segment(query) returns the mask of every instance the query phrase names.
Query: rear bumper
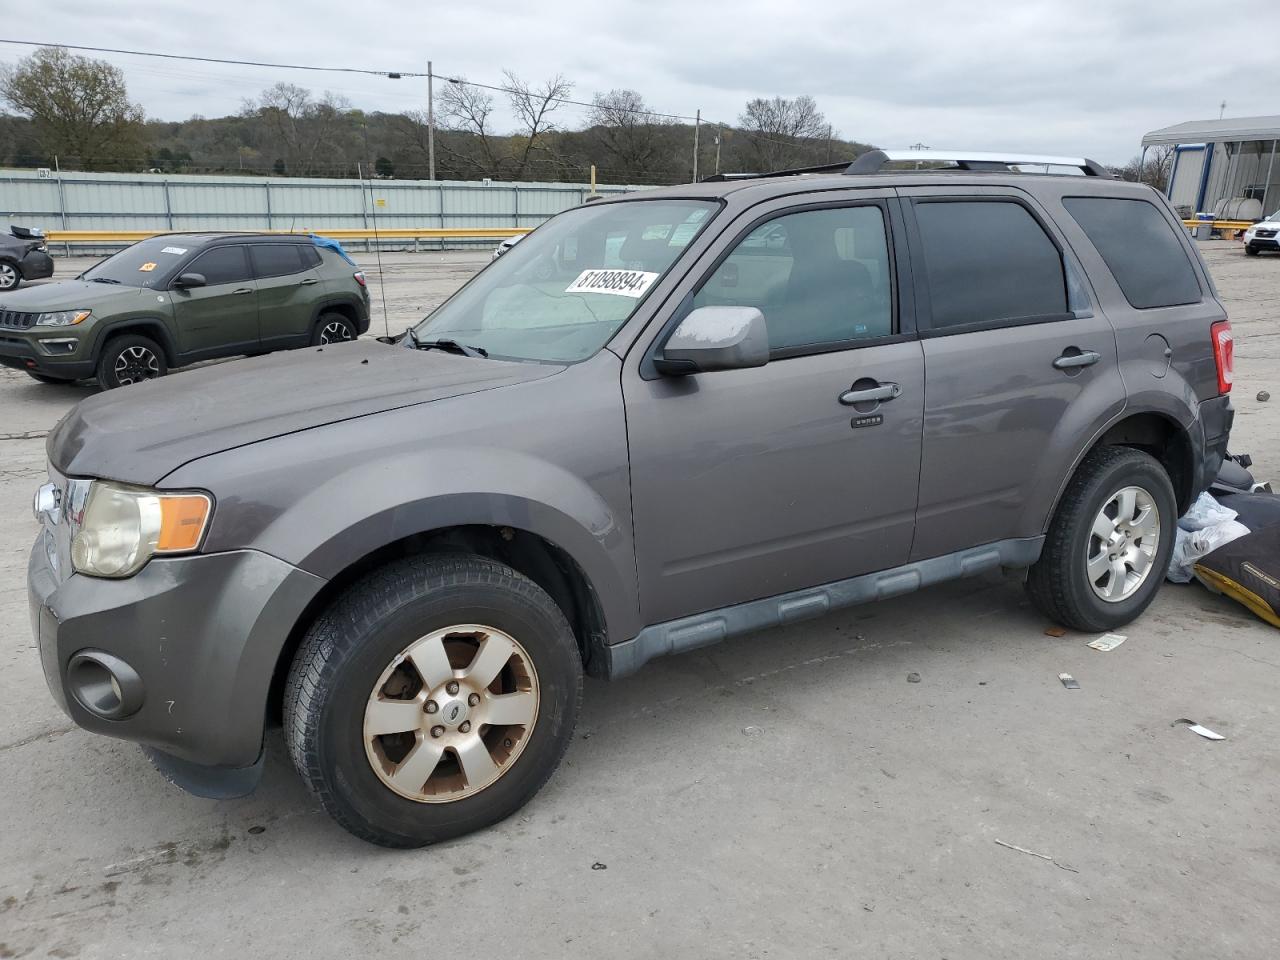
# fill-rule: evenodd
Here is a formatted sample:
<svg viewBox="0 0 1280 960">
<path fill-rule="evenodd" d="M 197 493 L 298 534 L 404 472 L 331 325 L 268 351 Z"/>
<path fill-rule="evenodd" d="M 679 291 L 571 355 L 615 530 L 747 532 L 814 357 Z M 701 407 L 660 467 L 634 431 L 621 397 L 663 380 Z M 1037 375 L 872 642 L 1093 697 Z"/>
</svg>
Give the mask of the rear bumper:
<svg viewBox="0 0 1280 960">
<path fill-rule="evenodd" d="M 48 532 L 42 531 L 30 554 L 28 578 L 30 616 L 46 679 L 53 698 L 76 724 L 88 730 L 148 746 L 155 762 L 176 783 L 209 796 L 219 785 L 251 785 L 261 752 L 268 696 L 278 658 L 295 623 L 325 581 L 266 554 L 248 550 L 152 561 L 131 579 L 107 580 L 73 574 L 61 579 L 49 557 Z M 85 707 L 83 690 L 69 672 L 75 661 L 106 654 L 130 668 L 130 690 L 140 689 L 140 702 L 129 714 L 111 719 Z"/>
<path fill-rule="evenodd" d="M 47 356 L 39 351 L 30 337 L 12 335 L 0 329 L 0 366 L 23 370 L 28 370 L 48 376 L 74 380 L 92 377 L 96 371 L 92 359 L 65 359 Z M 76 349 L 80 353 L 87 352 L 87 347 L 82 344 Z"/>
<path fill-rule="evenodd" d="M 1230 432 L 1235 417 L 1229 394 L 1200 402 L 1198 420 L 1201 430 L 1201 448 L 1195 458 L 1192 495 L 1193 499 L 1209 487 L 1217 476 L 1227 452 Z"/>
<path fill-rule="evenodd" d="M 54 270 L 54 261 L 46 251 L 36 250 L 26 254 L 20 262 L 20 269 L 24 280 L 46 279 L 53 276 Z"/>
</svg>

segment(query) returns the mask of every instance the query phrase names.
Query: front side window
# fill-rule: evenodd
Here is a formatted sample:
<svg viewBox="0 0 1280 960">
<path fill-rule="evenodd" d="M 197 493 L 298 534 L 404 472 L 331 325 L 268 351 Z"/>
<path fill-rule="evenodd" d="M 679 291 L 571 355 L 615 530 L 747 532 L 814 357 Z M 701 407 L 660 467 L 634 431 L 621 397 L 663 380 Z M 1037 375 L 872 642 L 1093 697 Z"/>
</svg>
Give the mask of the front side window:
<svg viewBox="0 0 1280 960">
<path fill-rule="evenodd" d="M 914 208 L 923 248 L 931 310 L 931 327 L 935 330 L 1034 319 L 1057 319 L 1068 315 L 1067 290 L 1061 253 L 1032 214 L 1023 206 L 1015 202 L 965 200 L 940 202 L 918 201 Z"/>
<path fill-rule="evenodd" d="M 772 219 L 752 229 L 705 281 L 694 298 L 694 306 L 724 305 L 757 307 L 764 314 L 772 351 L 821 346 L 883 337 L 892 334 L 892 282 L 884 218 L 880 206 L 867 205 L 802 211 Z"/>
<path fill-rule="evenodd" d="M 222 246 L 213 248 L 197 257 L 183 272 L 202 274 L 209 286 L 246 281 L 250 277 L 246 256 L 246 252 L 244 246 Z"/>
<path fill-rule="evenodd" d="M 1063 205 L 1084 231 L 1105 262 L 1132 307 L 1146 309 L 1194 303 L 1201 301 L 1201 290 L 1190 261 L 1173 227 L 1154 205 L 1146 201 L 1111 197 L 1071 197 L 1063 199 Z"/>
<path fill-rule="evenodd" d="M 255 276 L 259 278 L 269 278 L 299 273 L 304 269 L 301 258 L 301 247 L 296 244 L 255 244 L 249 248 Z"/>
<path fill-rule="evenodd" d="M 719 209 L 715 202 L 696 200 L 637 200 L 586 205 L 556 216 L 490 264 L 477 277 L 413 329 L 417 342 L 448 339 L 483 350 L 494 359 L 576 362 L 595 354 L 631 316 L 650 289 L 659 281 Z"/>
</svg>

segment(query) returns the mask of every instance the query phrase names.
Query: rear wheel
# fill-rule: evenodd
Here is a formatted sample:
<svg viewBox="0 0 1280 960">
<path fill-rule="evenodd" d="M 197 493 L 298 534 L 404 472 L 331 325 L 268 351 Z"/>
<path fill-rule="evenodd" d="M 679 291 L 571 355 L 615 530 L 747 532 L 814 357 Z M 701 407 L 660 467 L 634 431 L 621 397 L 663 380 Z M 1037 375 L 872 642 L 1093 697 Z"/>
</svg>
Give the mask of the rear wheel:
<svg viewBox="0 0 1280 960">
<path fill-rule="evenodd" d="M 455 837 L 499 821 L 524 805 L 554 772 L 571 738 L 581 698 L 581 663 L 575 638 L 561 610 L 539 586 L 502 564 L 474 555 L 413 557 L 381 569 L 350 587 L 311 627 L 291 667 L 285 694 L 286 739 L 295 767 L 329 813 L 355 836 L 389 847 L 415 847 Z"/>
<path fill-rule="evenodd" d="M 354 324 L 348 318 L 341 314 L 331 312 L 322 314 L 315 326 L 312 337 L 312 345 L 325 345 L 350 341 L 357 338 L 358 332 Z"/>
<path fill-rule="evenodd" d="M 8 262 L 0 262 L 0 291 L 8 291 L 16 289 L 20 284 L 22 280 L 21 273 L 15 265 Z"/>
<path fill-rule="evenodd" d="M 1176 499 L 1164 466 L 1143 451 L 1111 445 L 1091 452 L 1079 467 L 1057 509 L 1039 560 L 1030 570 L 1026 587 L 1033 601 L 1042 612 L 1060 624 L 1086 632 L 1109 630 L 1133 621 L 1152 602 L 1167 569 L 1177 520 Z"/>
<path fill-rule="evenodd" d="M 135 334 L 126 334 L 111 339 L 104 348 L 98 362 L 97 377 L 103 389 L 112 389 L 162 377 L 169 372 L 162 348 L 154 341 L 147 337 Z"/>
</svg>

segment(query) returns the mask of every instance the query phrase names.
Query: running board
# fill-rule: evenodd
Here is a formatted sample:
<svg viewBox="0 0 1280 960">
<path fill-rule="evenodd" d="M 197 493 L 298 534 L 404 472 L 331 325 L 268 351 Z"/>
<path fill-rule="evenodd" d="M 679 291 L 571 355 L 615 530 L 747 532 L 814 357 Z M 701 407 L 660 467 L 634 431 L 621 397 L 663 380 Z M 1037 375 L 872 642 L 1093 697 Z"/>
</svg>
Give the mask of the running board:
<svg viewBox="0 0 1280 960">
<path fill-rule="evenodd" d="M 1045 537 L 1009 539 L 836 582 L 722 608 L 646 627 L 635 638 L 605 647 L 607 674 L 612 680 L 634 673 L 649 660 L 706 646 L 739 635 L 818 617 L 834 610 L 909 593 L 926 586 L 976 575 L 1003 567 L 1020 568 L 1030 567 L 1039 557 Z"/>
</svg>

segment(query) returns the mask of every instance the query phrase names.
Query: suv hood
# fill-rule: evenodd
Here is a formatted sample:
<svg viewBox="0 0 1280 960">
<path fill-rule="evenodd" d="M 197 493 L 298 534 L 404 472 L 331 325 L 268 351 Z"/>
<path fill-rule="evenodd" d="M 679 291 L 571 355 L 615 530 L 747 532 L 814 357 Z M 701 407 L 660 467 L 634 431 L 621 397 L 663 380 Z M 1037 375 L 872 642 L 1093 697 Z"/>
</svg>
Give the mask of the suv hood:
<svg viewBox="0 0 1280 960">
<path fill-rule="evenodd" d="M 81 309 L 90 309 L 102 311 L 109 305 L 114 308 L 119 304 L 135 301 L 141 296 L 165 299 L 165 295 L 152 289 L 92 282 L 74 279 L 27 287 L 5 294 L 0 301 L 0 308 L 31 313 Z"/>
<path fill-rule="evenodd" d="M 46 444 L 50 462 L 62 474 L 152 485 L 183 464 L 220 451 L 343 420 L 546 377 L 565 369 L 558 365 L 497 361 L 465 357 L 437 350 L 423 351 L 364 340 L 336 346 L 311 348 L 214 365 L 96 395 L 81 402 L 52 431 Z"/>
</svg>

